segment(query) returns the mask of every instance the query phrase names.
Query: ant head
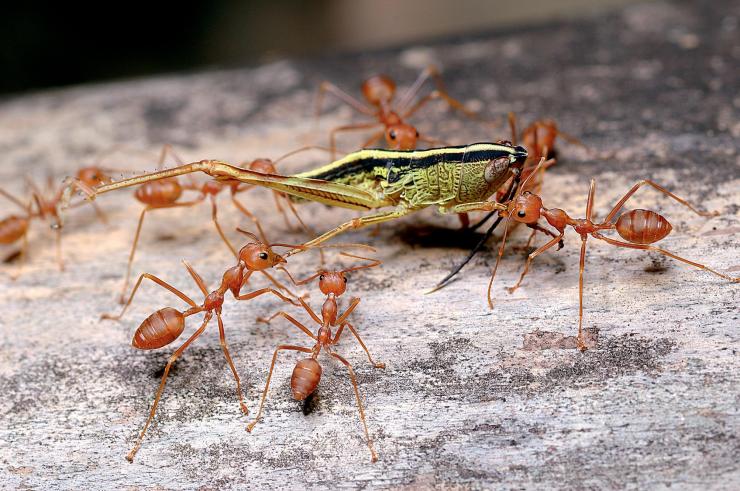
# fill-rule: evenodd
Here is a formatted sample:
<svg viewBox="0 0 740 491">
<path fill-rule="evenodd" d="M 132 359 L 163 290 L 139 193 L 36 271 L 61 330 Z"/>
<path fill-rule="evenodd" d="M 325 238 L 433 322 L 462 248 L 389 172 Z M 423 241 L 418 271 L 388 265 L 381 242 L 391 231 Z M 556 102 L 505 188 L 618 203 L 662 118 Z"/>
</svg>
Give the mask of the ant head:
<svg viewBox="0 0 740 491">
<path fill-rule="evenodd" d="M 539 220 L 541 214 L 542 204 L 541 198 L 537 195 L 527 191 L 525 191 L 515 198 L 510 207 L 510 216 L 515 220 L 522 223 L 533 224 Z"/>
<path fill-rule="evenodd" d="M 202 193 L 209 195 L 216 195 L 220 192 L 224 185 L 220 182 L 213 180 L 208 180 L 203 183 L 202 188 Z"/>
<path fill-rule="evenodd" d="M 332 293 L 337 297 L 342 295 L 346 290 L 346 286 L 348 279 L 344 272 L 340 271 L 334 271 L 330 272 L 322 272 L 319 276 L 319 287 L 322 293 L 326 295 Z"/>
<path fill-rule="evenodd" d="M 367 79 L 362 85 L 362 92 L 367 101 L 374 106 L 379 106 L 384 103 L 388 103 L 393 97 L 395 93 L 396 85 L 390 77 L 383 75 L 376 75 Z"/>
<path fill-rule="evenodd" d="M 272 160 L 268 159 L 254 159 L 249 165 L 248 169 L 252 171 L 269 174 L 275 174 L 277 173 L 275 165 Z"/>
<path fill-rule="evenodd" d="M 244 263 L 247 269 L 254 271 L 259 271 L 267 269 L 281 263 L 287 262 L 284 258 L 273 251 L 270 246 L 260 242 L 255 243 L 250 243 L 241 248 L 239 252 L 239 261 Z"/>
<path fill-rule="evenodd" d="M 94 187 L 111 181 L 111 177 L 105 173 L 102 169 L 94 166 L 81 168 L 77 173 L 77 178 L 83 183 L 91 187 Z"/>
<path fill-rule="evenodd" d="M 419 137 L 419 132 L 414 126 L 402 123 L 387 126 L 385 133 L 385 138 L 389 147 L 396 150 L 412 150 L 416 148 L 416 144 Z"/>
</svg>

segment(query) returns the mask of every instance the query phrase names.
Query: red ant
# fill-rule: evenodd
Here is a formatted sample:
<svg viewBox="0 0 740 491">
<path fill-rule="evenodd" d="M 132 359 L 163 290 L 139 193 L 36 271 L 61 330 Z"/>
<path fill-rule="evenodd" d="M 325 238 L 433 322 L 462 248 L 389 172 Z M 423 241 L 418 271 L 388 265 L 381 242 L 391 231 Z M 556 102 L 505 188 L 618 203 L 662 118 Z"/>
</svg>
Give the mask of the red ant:
<svg viewBox="0 0 740 491">
<path fill-rule="evenodd" d="M 181 207 L 191 207 L 202 203 L 207 197 L 211 202 L 212 220 L 220 237 L 236 258 L 237 252 L 224 233 L 218 221 L 216 197 L 222 190 L 229 189 L 231 200 L 235 207 L 254 222 L 262 241 L 266 241 L 266 236 L 258 219 L 236 198 L 236 194 L 250 190 L 253 186 L 235 181 L 222 181 L 208 180 L 200 184 L 192 180 L 187 184 L 182 184 L 174 177 L 145 182 L 134 193 L 135 198 L 145 206 L 140 215 L 128 261 L 126 274 L 119 299 L 120 303 L 124 302 L 131 274 L 135 254 L 144 219 L 147 212 L 158 209 Z M 299 152 L 317 147 L 304 147 L 284 155 L 275 161 L 268 159 L 257 159 L 248 163 L 246 168 L 257 172 L 273 174 L 277 173 L 275 165 L 280 161 Z M 305 224 L 290 201 L 277 191 L 273 191 L 278 211 L 284 216 L 287 225 L 288 221 L 285 210 L 280 206 L 280 200 L 283 199 L 304 230 L 310 235 L 316 234 Z M 183 161 L 176 155 L 170 145 L 165 145 L 160 154 L 158 167 L 162 165 L 169 152 L 181 165 Z M 193 191 L 200 194 L 190 201 L 179 201 L 185 190 Z M 88 188 L 88 195 L 93 192 Z"/>
<path fill-rule="evenodd" d="M 321 366 L 317 360 L 322 348 L 347 367 L 350 379 L 354 389 L 360 417 L 373 463 L 378 460 L 367 426 L 354 370 L 347 360 L 332 350 L 338 342 L 345 327 L 349 329 L 365 352 L 371 364 L 376 368 L 385 368 L 385 364 L 374 361 L 368 349 L 355 328 L 347 319 L 360 302 L 360 298 L 353 298 L 345 311 L 338 315 L 337 298 L 345 293 L 347 285 L 346 273 L 378 266 L 381 261 L 345 253 L 340 253 L 345 256 L 368 261 L 371 263 L 336 271 L 321 270 L 306 279 L 292 283 L 299 285 L 305 284 L 318 277 L 320 290 L 326 297 L 319 317 L 307 303 L 299 297 L 299 302 L 310 316 L 320 327 L 316 335 L 307 327 L 284 311 L 279 312 L 266 319 L 262 318 L 257 320 L 266 323 L 281 315 L 316 342 L 312 348 L 290 345 L 279 345 L 274 353 L 257 415 L 253 421 L 248 424 L 247 429 L 250 433 L 261 417 L 274 367 L 279 351 L 288 350 L 310 353 L 310 357 L 298 361 L 292 373 L 291 382 L 291 389 L 294 399 L 302 401 L 315 391 L 320 381 L 322 370 Z M 332 338 L 332 328 L 337 328 L 335 335 Z"/>
<path fill-rule="evenodd" d="M 127 456 L 128 461 L 133 461 L 135 455 L 140 448 L 146 432 L 154 416 L 172 365 L 187 348 L 194 341 L 203 333 L 215 313 L 217 320 L 222 350 L 236 382 L 236 390 L 242 412 L 248 415 L 248 411 L 243 395 L 239 376 L 233 363 L 226 343 L 224 327 L 221 314 L 226 292 L 230 291 L 236 300 L 249 300 L 267 293 L 271 293 L 283 301 L 299 305 L 296 301 L 289 298 L 272 288 L 264 288 L 245 294 L 240 293 L 242 288 L 254 272 L 260 272 L 278 287 L 295 296 L 264 270 L 287 261 L 271 249 L 276 246 L 295 247 L 289 244 L 267 244 L 250 232 L 238 229 L 253 240 L 238 251 L 238 264 L 224 272 L 220 285 L 217 289 L 209 293 L 205 283 L 199 274 L 185 261 L 182 262 L 204 297 L 203 303 L 198 304 L 184 293 L 168 283 L 146 272 L 140 276 L 127 302 L 119 315 L 103 314 L 102 319 L 119 320 L 127 310 L 143 280 L 148 279 L 171 292 L 189 305 L 189 309 L 182 311 L 169 307 L 158 310 L 146 318 L 135 332 L 132 342 L 134 348 L 142 350 L 157 349 L 168 345 L 177 339 L 183 332 L 186 318 L 199 313 L 206 312 L 201 325 L 169 358 L 147 420 L 134 446 Z"/>
<path fill-rule="evenodd" d="M 29 177 L 26 180 L 31 192 L 31 198 L 28 204 L 23 203 L 20 199 L 0 188 L 0 194 L 23 210 L 24 215 L 12 215 L 0 220 L 0 244 L 9 245 L 22 239 L 23 243 L 20 252 L 21 259 L 25 262 L 28 250 L 28 241 L 27 237 L 31 222 L 35 219 L 41 219 L 49 222 L 55 231 L 56 239 L 56 252 L 59 269 L 63 271 L 64 267 L 61 244 L 62 223 L 60 214 L 59 205 L 62 200 L 67 185 L 55 189 L 50 176 L 47 180 L 47 188 L 44 193 Z M 77 182 L 84 186 L 93 186 L 110 182 L 110 178 L 103 169 L 97 166 L 88 166 L 80 169 L 77 173 Z M 96 203 L 92 204 L 101 222 L 107 223 L 105 215 Z M 73 208 L 84 205 L 84 201 L 69 206 Z M 37 207 L 34 211 L 33 203 Z"/>
<path fill-rule="evenodd" d="M 417 141 L 433 144 L 443 144 L 438 140 L 422 136 L 416 128 L 405 121 L 430 101 L 436 99 L 442 99 L 451 107 L 461 112 L 471 119 L 480 120 L 477 114 L 465 108 L 461 102 L 448 95 L 439 72 L 435 66 L 429 66 L 421 72 L 413 84 L 395 104 L 396 84 L 391 78 L 385 75 L 374 75 L 363 82 L 361 89 L 366 102 L 362 102 L 328 81 L 324 81 L 320 85 L 316 103 L 316 117 L 320 115 L 325 93 L 330 93 L 357 111 L 376 121 L 335 127 L 330 133 L 330 143 L 333 158 L 336 145 L 336 133 L 347 131 L 374 128 L 383 125 L 383 129 L 373 134 L 361 147 L 368 147 L 384 137 L 389 148 L 400 150 L 416 149 Z M 431 77 L 435 85 L 434 90 L 411 105 L 424 84 Z"/>
<path fill-rule="evenodd" d="M 666 237 L 671 232 L 672 227 L 668 220 L 653 210 L 635 209 L 617 215 L 627 200 L 642 186 L 648 185 L 675 200 L 700 216 L 717 216 L 719 212 L 701 212 L 686 201 L 651 180 L 642 180 L 635 184 L 614 206 L 603 221 L 596 223 L 592 222 L 592 214 L 595 191 L 595 180 L 591 179 L 586 209 L 586 217 L 582 219 L 574 219 L 561 209 L 544 207 L 540 196 L 528 191 L 520 192 L 527 187 L 525 181 L 512 199 L 498 211 L 508 222 L 512 219 L 530 226 L 536 226 L 540 218 L 544 218 L 548 224 L 558 230 L 558 235 L 531 253 L 528 257 L 518 282 L 512 287 L 508 288 L 509 293 L 513 293 L 521 284 L 534 258 L 556 245 L 562 240 L 566 227 L 571 226 L 581 237 L 581 244 L 579 271 L 579 323 L 577 345 L 582 352 L 586 349 L 582 334 L 583 302 L 583 278 L 587 240 L 589 236 L 615 246 L 656 252 L 714 274 L 732 282 L 739 282 L 740 278 L 734 278 L 703 265 L 681 257 L 663 249 L 650 245 Z M 488 287 L 488 297 L 489 307 L 493 307 L 491 291 L 497 268 L 503 253 L 508 228 L 505 227 L 501 245 Z M 618 240 L 602 235 L 602 231 L 615 230 L 624 241 Z M 543 156 L 530 178 L 545 164 Z"/>
</svg>

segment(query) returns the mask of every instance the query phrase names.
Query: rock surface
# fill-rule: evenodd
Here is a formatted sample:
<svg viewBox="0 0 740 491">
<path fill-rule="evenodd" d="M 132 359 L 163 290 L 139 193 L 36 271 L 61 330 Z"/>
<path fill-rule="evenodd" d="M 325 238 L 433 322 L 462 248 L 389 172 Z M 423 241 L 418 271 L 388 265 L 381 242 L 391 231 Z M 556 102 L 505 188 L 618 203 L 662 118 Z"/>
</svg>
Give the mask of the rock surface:
<svg viewBox="0 0 740 491">
<path fill-rule="evenodd" d="M 0 313 L 0 466 L 4 488 L 116 489 L 279 488 L 664 488 L 738 489 L 739 439 L 738 286 L 657 255 L 592 243 L 586 263 L 585 326 L 598 329 L 598 347 L 583 354 L 566 347 L 577 326 L 578 237 L 568 234 L 565 249 L 539 257 L 523 288 L 511 296 L 503 288 L 515 281 L 525 255 L 521 250 L 507 253 L 498 275 L 495 311 L 487 310 L 484 293 L 495 250 L 482 253 L 453 284 L 435 295 L 424 295 L 477 239 L 456 231 L 457 220 L 428 210 L 383 228 L 376 238 L 361 230 L 346 239 L 376 244 L 384 266 L 352 275 L 348 294 L 363 297 L 353 321 L 385 370 L 374 370 L 350 337 L 338 348 L 356 367 L 370 430 L 381 460 L 370 464 L 351 388 L 342 366 L 326 360 L 319 392 L 307 408 L 290 398 L 289 377 L 297 355 L 280 357 L 263 422 L 248 435 L 214 325 L 185 353 L 172 372 L 156 419 L 134 464 L 123 459 L 143 423 L 171 348 L 145 353 L 129 348 L 131 332 L 148 314 L 164 306 L 183 307 L 173 296 L 149 283 L 122 322 L 99 321 L 100 313 L 113 311 L 140 207 L 126 190 L 99 199 L 112 225 L 99 224 L 88 206 L 70 212 L 64 231 L 65 272 L 56 269 L 52 236 L 44 224 L 34 224 L 29 265 L 17 281 L 8 280 L 18 264 L 1 265 Z M 317 129 L 310 113 L 316 85 L 325 78 L 354 91 L 364 76 L 383 71 L 407 86 L 428 62 L 441 64 L 450 92 L 492 119 L 514 110 L 523 121 L 553 116 L 564 130 L 582 139 L 590 150 L 562 144 L 559 163 L 547 176 L 544 203 L 582 214 L 590 177 L 598 179 L 596 210 L 601 216 L 637 179 L 652 178 L 720 217 L 705 219 L 649 190 L 639 193 L 632 206 L 659 209 L 675 226 L 663 247 L 734 275 L 739 274 L 740 119 L 738 1 L 638 4 L 607 16 L 394 51 L 82 87 L 15 98 L 0 102 L 1 177 L 4 188 L 21 193 L 25 174 L 42 180 L 48 171 L 60 179 L 115 145 L 125 146 L 104 164 L 123 169 L 153 171 L 156 149 L 171 143 L 186 159 L 219 158 L 234 162 L 277 155 L 307 143 L 325 143 L 329 127 L 350 121 L 349 109 L 333 104 Z M 151 272 L 199 298 L 179 259 L 188 259 L 211 285 L 233 261 L 210 224 L 208 207 L 153 212 L 145 224 L 134 270 Z M 223 310 L 228 342 L 254 414 L 275 345 L 306 342 L 286 321 L 258 326 L 253 319 L 284 307 L 262 296 L 248 303 L 228 300 Z M 422 130 L 456 144 L 507 137 L 432 105 L 415 119 Z M 273 241 L 302 241 L 304 236 L 286 228 L 266 191 L 246 193 L 243 201 L 262 218 Z M 311 204 L 301 208 L 316 229 L 326 229 L 354 214 Z M 250 226 L 224 199 L 219 210 L 231 239 L 238 240 L 235 225 Z M 303 277 L 318 266 L 316 255 L 291 257 L 290 269 Z M 304 155 L 281 164 L 284 173 L 306 169 L 325 156 Z M 517 229 L 510 246 L 524 246 L 527 234 Z M 316 288 L 308 301 L 318 309 L 322 300 Z M 346 137 L 340 145 L 349 148 L 361 141 Z"/>
</svg>

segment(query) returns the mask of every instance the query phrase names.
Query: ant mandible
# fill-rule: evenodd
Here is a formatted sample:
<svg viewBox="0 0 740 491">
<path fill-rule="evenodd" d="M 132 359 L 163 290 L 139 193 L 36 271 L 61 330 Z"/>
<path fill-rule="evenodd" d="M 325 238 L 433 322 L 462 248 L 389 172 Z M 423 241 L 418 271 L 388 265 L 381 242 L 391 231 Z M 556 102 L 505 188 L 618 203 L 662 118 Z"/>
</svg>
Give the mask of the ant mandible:
<svg viewBox="0 0 740 491">
<path fill-rule="evenodd" d="M 442 141 L 421 135 L 416 127 L 405 121 L 431 100 L 442 99 L 448 105 L 471 119 L 480 120 L 478 114 L 465 108 L 461 102 L 449 96 L 436 66 L 429 66 L 421 72 L 416 80 L 395 105 L 396 83 L 387 75 L 374 75 L 363 82 L 361 90 L 366 102 L 362 102 L 330 82 L 324 80 L 320 85 L 316 103 L 316 117 L 320 115 L 325 94 L 330 93 L 357 111 L 373 119 L 375 121 L 340 126 L 332 129 L 330 133 L 330 144 L 334 158 L 336 145 L 336 134 L 340 132 L 370 129 L 383 125 L 383 129 L 373 134 L 361 147 L 368 147 L 384 137 L 388 148 L 400 150 L 411 150 L 416 148 L 418 141 L 433 144 L 443 144 Z M 412 105 L 424 84 L 430 78 L 434 81 L 435 89 Z"/>
<path fill-rule="evenodd" d="M 592 214 L 596 181 L 591 179 L 586 209 L 586 218 L 574 219 L 561 209 L 544 207 L 540 196 L 531 192 L 519 192 L 498 212 L 508 221 L 513 220 L 531 226 L 537 225 L 540 218 L 544 218 L 550 226 L 558 230 L 559 234 L 529 255 L 519 279 L 516 284 L 507 290 L 512 294 L 521 284 L 533 260 L 538 256 L 560 242 L 564 235 L 566 227 L 572 227 L 581 237 L 581 246 L 579 268 L 579 318 L 577 346 L 582 352 L 587 349 L 582 336 L 583 303 L 583 289 L 586 247 L 589 236 L 614 246 L 655 252 L 709 272 L 732 282 L 740 282 L 740 277 L 734 278 L 701 264 L 679 256 L 661 248 L 650 245 L 666 237 L 672 231 L 672 226 L 666 218 L 654 211 L 643 209 L 635 209 L 618 214 L 625 203 L 632 196 L 644 185 L 650 186 L 688 208 L 699 216 L 717 216 L 719 212 L 702 212 L 683 199 L 650 180 L 642 180 L 635 184 L 617 203 L 610 211 L 603 221 L 596 223 L 592 221 Z M 493 308 L 491 291 L 496 272 L 503 253 L 508 227 L 504 231 L 502 241 L 488 287 L 488 307 Z M 601 232 L 615 230 L 624 241 L 604 236 Z M 543 158 L 528 180 L 546 163 Z M 524 182 L 520 189 L 527 188 Z"/>
<path fill-rule="evenodd" d="M 266 319 L 260 317 L 258 321 L 268 323 L 276 317 L 281 316 L 285 318 L 313 340 L 315 344 L 312 348 L 292 345 L 279 345 L 274 352 L 258 412 L 254 420 L 248 424 L 247 431 L 251 432 L 261 417 L 277 357 L 280 351 L 297 351 L 312 354 L 309 358 L 302 359 L 297 362 L 292 373 L 291 382 L 291 389 L 294 399 L 302 401 L 315 391 L 320 381 L 322 369 L 317 359 L 322 349 L 347 367 L 349 377 L 354 389 L 359 414 L 373 462 L 377 461 L 377 454 L 368 430 L 364 412 L 354 370 L 351 364 L 345 358 L 333 351 L 333 347 L 338 343 L 345 327 L 353 334 L 365 352 L 371 364 L 376 368 L 386 368 L 384 363 L 374 361 L 368 349 L 355 328 L 347 319 L 360 302 L 360 298 L 353 298 L 345 311 L 338 315 L 337 298 L 345 293 L 347 285 L 346 273 L 378 266 L 381 261 L 342 252 L 343 256 L 370 261 L 370 263 L 341 270 L 330 271 L 322 270 L 302 281 L 292 281 L 297 285 L 305 284 L 318 277 L 320 290 L 326 297 L 319 317 L 301 297 L 298 300 L 314 322 L 320 326 L 316 335 L 307 327 L 284 311 L 279 312 Z M 332 338 L 332 328 L 337 328 L 336 332 Z"/>
<path fill-rule="evenodd" d="M 119 320 L 127 310 L 143 280 L 147 279 L 171 292 L 189 305 L 189 309 L 182 311 L 169 307 L 158 310 L 146 318 L 135 332 L 132 342 L 134 348 L 142 350 L 152 350 L 167 346 L 178 338 L 184 330 L 186 318 L 199 313 L 206 312 L 201 325 L 169 358 L 147 420 L 127 458 L 131 462 L 141 446 L 147 430 L 154 417 L 160 399 L 164 390 L 167 378 L 172 365 L 188 347 L 193 342 L 202 334 L 215 314 L 217 320 L 221 347 L 236 383 L 236 390 L 242 412 L 248 415 L 248 411 L 243 395 L 239 376 L 231 358 L 226 341 L 224 327 L 221 314 L 226 292 L 230 291 L 236 300 L 249 300 L 269 292 L 283 301 L 299 305 L 296 301 L 285 296 L 273 288 L 264 288 L 245 294 L 241 294 L 242 288 L 254 272 L 262 273 L 279 288 L 283 289 L 293 296 L 296 296 L 264 271 L 278 264 L 286 263 L 285 259 L 272 250 L 273 246 L 295 247 L 289 244 L 266 244 L 252 233 L 238 229 L 253 240 L 239 250 L 237 265 L 224 271 L 219 288 L 209 293 L 205 283 L 199 274 L 186 261 L 182 262 L 204 297 L 203 303 L 198 304 L 184 293 L 168 283 L 153 275 L 145 273 L 140 276 L 126 304 L 119 315 L 102 314 L 103 319 Z"/>
</svg>

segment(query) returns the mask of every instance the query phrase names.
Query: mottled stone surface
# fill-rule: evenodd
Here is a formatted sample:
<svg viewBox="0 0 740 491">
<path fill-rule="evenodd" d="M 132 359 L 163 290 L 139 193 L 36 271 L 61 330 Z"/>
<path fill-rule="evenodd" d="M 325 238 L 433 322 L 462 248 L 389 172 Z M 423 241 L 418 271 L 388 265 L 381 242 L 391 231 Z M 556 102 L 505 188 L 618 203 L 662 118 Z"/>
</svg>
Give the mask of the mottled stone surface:
<svg viewBox="0 0 740 491">
<path fill-rule="evenodd" d="M 320 390 L 307 411 L 290 397 L 288 383 L 295 355 L 281 359 L 263 423 L 247 435 L 214 325 L 188 350 L 173 371 L 156 420 L 134 465 L 123 460 L 144 420 L 170 349 L 141 353 L 129 347 L 130 333 L 147 314 L 167 305 L 182 307 L 169 293 L 149 285 L 122 323 L 100 322 L 100 313 L 113 310 L 140 206 L 125 191 L 99 199 L 113 222 L 108 227 L 97 222 L 89 207 L 71 212 L 65 229 L 66 272 L 56 271 L 52 237 L 43 223 L 33 226 L 30 266 L 15 283 L 7 279 L 18 265 L 2 264 L 0 290 L 0 466 L 4 488 L 147 488 L 431 488 L 739 488 L 738 287 L 660 256 L 593 243 L 587 259 L 585 325 L 598 330 L 599 347 L 582 354 L 572 349 L 539 349 L 543 346 L 566 346 L 577 325 L 578 236 L 567 235 L 566 249 L 540 257 L 523 288 L 511 296 L 502 288 L 514 282 L 524 257 L 521 250 L 507 254 L 498 274 L 496 310 L 488 311 L 483 295 L 495 253 L 489 250 L 476 259 L 456 283 L 434 295 L 423 295 L 477 240 L 456 231 L 457 220 L 426 211 L 384 228 L 376 238 L 358 231 L 347 238 L 377 245 L 384 267 L 352 275 L 349 293 L 364 298 L 352 319 L 386 370 L 373 370 L 350 337 L 338 349 L 355 364 L 380 462 L 370 464 L 350 385 L 341 366 L 327 360 Z M 275 156 L 306 143 L 326 141 L 327 128 L 350 120 L 350 110 L 332 105 L 317 130 L 310 115 L 315 86 L 324 78 L 353 89 L 365 75 L 385 70 L 406 87 L 428 61 L 442 65 L 450 91 L 493 119 L 512 109 L 525 121 L 550 116 L 591 149 L 562 145 L 560 163 L 547 176 L 545 202 L 581 214 L 591 176 L 598 180 L 596 210 L 601 216 L 633 182 L 648 176 L 722 216 L 706 220 L 650 191 L 641 192 L 632 205 L 659 209 L 673 222 L 675 232 L 662 242 L 666 249 L 740 275 L 739 245 L 740 133 L 738 1 L 637 4 L 608 16 L 389 52 L 123 82 L 30 95 L 0 102 L 0 174 L 4 187 L 22 193 L 25 173 L 40 179 L 50 170 L 59 180 L 116 143 L 128 146 L 105 164 L 132 170 L 153 170 L 156 161 L 135 151 L 172 143 L 186 159 L 220 158 L 232 161 Z M 154 212 L 145 224 L 135 270 L 152 272 L 195 296 L 198 292 L 178 260 L 185 257 L 212 284 L 233 261 L 209 224 L 209 207 Z M 284 321 L 261 327 L 253 320 L 283 307 L 271 298 L 224 305 L 227 336 L 254 410 L 273 349 L 278 343 L 306 341 Z M 457 144 L 503 136 L 434 106 L 418 114 L 421 129 Z M 263 218 L 273 240 L 300 241 L 304 236 L 285 228 L 267 193 L 257 191 L 243 200 Z M 302 211 L 316 229 L 324 229 L 354 214 L 309 204 Z M 234 241 L 236 224 L 249 225 L 223 200 L 222 219 Z M 282 164 L 282 171 L 296 171 L 318 163 L 322 155 L 305 155 Z M 303 276 L 316 266 L 315 256 L 297 255 L 290 268 Z M 517 229 L 511 246 L 524 246 L 527 233 Z M 314 290 L 309 301 L 318 309 L 321 297 Z"/>
</svg>

